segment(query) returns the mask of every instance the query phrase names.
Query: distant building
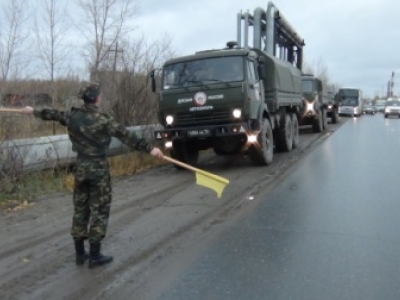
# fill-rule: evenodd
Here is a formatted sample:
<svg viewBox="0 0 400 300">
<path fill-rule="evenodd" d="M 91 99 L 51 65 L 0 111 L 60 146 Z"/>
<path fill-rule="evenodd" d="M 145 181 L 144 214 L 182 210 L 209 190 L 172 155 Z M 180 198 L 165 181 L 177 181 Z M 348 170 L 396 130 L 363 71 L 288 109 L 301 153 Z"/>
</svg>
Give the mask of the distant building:
<svg viewBox="0 0 400 300">
<path fill-rule="evenodd" d="M 2 105 L 8 107 L 20 107 L 28 105 L 33 106 L 52 106 L 52 100 L 49 94 L 44 93 L 34 94 L 15 94 L 9 93 L 11 94 L 7 94 L 3 95 L 2 100 Z"/>
</svg>

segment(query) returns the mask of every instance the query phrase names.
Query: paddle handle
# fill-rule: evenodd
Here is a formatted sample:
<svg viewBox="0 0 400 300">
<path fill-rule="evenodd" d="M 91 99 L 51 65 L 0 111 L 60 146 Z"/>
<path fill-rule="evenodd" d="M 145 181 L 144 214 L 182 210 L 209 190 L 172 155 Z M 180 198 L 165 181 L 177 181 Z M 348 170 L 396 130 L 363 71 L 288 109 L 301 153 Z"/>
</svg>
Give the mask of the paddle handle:
<svg viewBox="0 0 400 300">
<path fill-rule="evenodd" d="M 177 160 L 167 156 L 163 156 L 163 160 L 164 159 L 170 162 L 180 166 L 189 170 L 193 171 L 195 172 L 200 170 L 189 165 Z"/>
<path fill-rule="evenodd" d="M 13 112 L 22 113 L 22 109 L 20 108 L 10 108 L 0 107 L 0 112 Z"/>
</svg>

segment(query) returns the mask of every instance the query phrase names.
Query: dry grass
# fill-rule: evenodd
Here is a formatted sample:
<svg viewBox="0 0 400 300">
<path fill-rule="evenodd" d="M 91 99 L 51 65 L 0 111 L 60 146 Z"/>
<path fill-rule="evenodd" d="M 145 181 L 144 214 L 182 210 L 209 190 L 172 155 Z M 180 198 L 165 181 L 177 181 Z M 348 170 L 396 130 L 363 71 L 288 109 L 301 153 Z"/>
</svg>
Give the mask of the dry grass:
<svg viewBox="0 0 400 300">
<path fill-rule="evenodd" d="M 2 113 L 0 120 L 0 140 L 17 139 L 30 138 L 46 136 L 53 135 L 53 122 L 44 122 L 38 119 L 31 117 L 27 117 L 27 116 L 8 113 Z M 55 122 L 54 124 L 55 134 L 66 134 L 67 132 L 65 127 Z"/>
<path fill-rule="evenodd" d="M 6 203 L 10 201 L 23 204 L 26 201 L 30 202 L 37 197 L 59 192 L 72 192 L 74 183 L 73 175 L 67 170 L 63 169 L 59 170 L 55 170 L 43 171 L 32 174 L 25 175 L 20 178 L 14 183 L 9 183 L 14 186 L 8 190 L 10 192 L 0 192 L 0 203 Z M 154 166 L 160 165 L 166 163 L 146 154 L 135 152 L 129 153 L 114 157 L 109 158 L 111 175 L 112 179 L 124 176 L 132 175 Z"/>
<path fill-rule="evenodd" d="M 17 178 L 6 178 L 0 179 L 0 202 L 15 201 L 19 202 L 30 201 L 37 197 L 57 192 L 65 192 L 73 190 L 73 176 L 67 169 L 57 169 L 37 172 L 33 174 L 18 174 Z M 44 122 L 37 119 L 15 114 L 11 115 L 6 113 L 1 115 L 0 124 L 0 140 L 29 138 L 53 135 L 53 126 L 52 122 Z M 156 165 L 165 163 L 147 154 L 136 152 L 132 152 L 118 156 L 109 158 L 112 179 L 122 176 L 132 175 Z M 56 134 L 67 134 L 65 127 L 55 124 Z"/>
<path fill-rule="evenodd" d="M 165 163 L 146 154 L 136 152 L 132 152 L 118 156 L 109 158 L 111 178 L 114 179 L 123 176 L 127 176 L 132 175 L 147 169 L 151 167 L 163 164 Z M 72 191 L 74 186 L 74 176 L 70 173 L 65 175 L 64 184 L 67 191 Z"/>
</svg>

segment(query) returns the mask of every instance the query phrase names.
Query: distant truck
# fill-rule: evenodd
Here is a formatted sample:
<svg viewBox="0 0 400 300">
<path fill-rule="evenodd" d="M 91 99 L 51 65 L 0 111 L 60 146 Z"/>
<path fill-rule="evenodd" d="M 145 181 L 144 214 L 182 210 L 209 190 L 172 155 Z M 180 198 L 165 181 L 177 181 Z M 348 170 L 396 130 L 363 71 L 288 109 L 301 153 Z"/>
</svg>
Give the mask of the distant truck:
<svg viewBox="0 0 400 300">
<path fill-rule="evenodd" d="M 385 104 L 387 100 L 385 99 L 379 99 L 375 101 L 375 108 L 377 112 L 384 112 Z"/>
<path fill-rule="evenodd" d="M 159 120 L 164 129 L 155 132 L 155 139 L 164 142 L 165 147 L 171 150 L 171 156 L 182 161 L 193 165 L 197 163 L 199 151 L 212 148 L 217 155 L 228 155 L 247 154 L 253 162 L 259 165 L 266 165 L 272 162 L 274 150 L 289 151 L 297 146 L 299 141 L 299 132 L 298 119 L 302 105 L 301 75 L 303 39 L 296 33 L 276 7 L 270 2 L 266 11 L 260 8 L 255 9 L 254 15 L 238 13 L 238 41 L 227 43 L 227 47 L 223 49 L 201 51 L 194 54 L 169 60 L 164 64 L 161 76 L 161 85 L 159 93 Z M 247 44 L 250 26 L 254 26 L 254 46 L 250 48 Z M 277 57 L 276 46 L 286 49 L 284 57 Z M 154 70 L 151 75 L 153 91 L 156 91 L 156 75 Z M 242 47 L 242 30 L 244 26 L 244 46 Z M 261 43 L 266 40 L 267 47 L 263 48 Z M 241 27 L 243 19 L 245 24 Z"/>
<path fill-rule="evenodd" d="M 320 132 L 327 128 L 328 118 L 331 118 L 332 123 L 337 123 L 339 118 L 338 111 L 338 105 L 336 102 L 333 94 L 328 92 L 322 81 L 318 78 L 310 74 L 303 74 L 302 77 L 303 106 L 301 112 L 300 125 L 312 125 L 313 131 L 316 132 Z"/>
</svg>

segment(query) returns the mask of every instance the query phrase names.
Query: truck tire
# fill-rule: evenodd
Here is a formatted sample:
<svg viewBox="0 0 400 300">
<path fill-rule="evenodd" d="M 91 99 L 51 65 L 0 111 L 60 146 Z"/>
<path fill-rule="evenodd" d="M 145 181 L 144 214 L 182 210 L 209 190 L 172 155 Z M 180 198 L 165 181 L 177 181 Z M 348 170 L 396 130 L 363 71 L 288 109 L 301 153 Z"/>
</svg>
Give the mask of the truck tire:
<svg viewBox="0 0 400 300">
<path fill-rule="evenodd" d="M 318 113 L 318 118 L 313 120 L 312 127 L 314 132 L 318 133 L 323 131 L 323 115 L 320 109 Z"/>
<path fill-rule="evenodd" d="M 292 113 L 291 115 L 292 127 L 293 132 L 292 134 L 293 138 L 292 147 L 294 149 L 298 147 L 299 143 L 299 126 L 298 119 L 296 113 Z"/>
<path fill-rule="evenodd" d="M 322 110 L 323 122 L 323 130 L 326 130 L 328 127 L 328 121 L 327 112 L 324 108 L 324 110 Z"/>
<path fill-rule="evenodd" d="M 287 152 L 291 151 L 292 150 L 293 142 L 293 134 L 292 123 L 291 118 L 289 114 L 285 114 L 284 122 L 279 123 L 279 127 L 277 130 L 277 140 L 276 144 L 278 151 Z"/>
<path fill-rule="evenodd" d="M 273 133 L 271 125 L 269 119 L 263 119 L 261 124 L 261 128 L 260 132 L 257 137 L 258 144 L 251 145 L 248 151 L 249 157 L 252 162 L 258 165 L 267 165 L 271 163 L 273 159 L 273 148 L 274 144 L 273 139 Z"/>
<path fill-rule="evenodd" d="M 215 154 L 219 156 L 223 156 L 227 154 L 226 152 L 218 148 L 214 147 L 213 150 Z"/>
<path fill-rule="evenodd" d="M 198 157 L 199 151 L 197 147 L 191 143 L 187 142 L 189 141 L 178 141 L 176 142 L 175 142 L 172 149 L 171 150 L 171 157 L 182 162 L 193 166 L 197 165 L 198 161 Z M 182 167 L 175 165 L 176 168 L 181 169 L 182 169 Z"/>
<path fill-rule="evenodd" d="M 338 112 L 336 108 L 333 108 L 331 120 L 333 124 L 337 124 L 339 119 L 339 117 Z"/>
</svg>

